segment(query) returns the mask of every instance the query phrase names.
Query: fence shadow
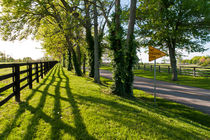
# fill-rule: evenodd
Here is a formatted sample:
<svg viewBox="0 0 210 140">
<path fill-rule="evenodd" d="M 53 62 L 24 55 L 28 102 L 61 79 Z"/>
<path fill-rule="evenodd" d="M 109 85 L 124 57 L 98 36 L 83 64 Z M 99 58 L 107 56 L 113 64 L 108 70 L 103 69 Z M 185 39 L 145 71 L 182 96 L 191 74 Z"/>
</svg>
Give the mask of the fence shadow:
<svg viewBox="0 0 210 140">
<path fill-rule="evenodd" d="M 0 138 L 5 139 L 7 139 L 8 135 L 12 132 L 11 131 L 17 126 L 15 125 L 17 121 L 23 113 L 27 110 L 27 106 L 25 105 L 28 105 L 30 100 L 34 97 L 32 96 L 35 96 L 36 92 L 37 94 L 36 90 L 40 89 L 47 81 L 48 78 L 53 75 L 57 68 L 57 66 L 55 66 L 55 68 L 48 73 L 48 74 L 42 82 L 43 83 L 40 83 L 38 87 L 34 90 L 34 88 L 31 93 L 30 95 L 29 93 L 29 95 L 24 102 L 20 102 L 19 104 L 19 108 L 16 112 L 15 116 L 12 122 L 12 123 L 7 125 L 5 130 L 0 134 Z"/>
<path fill-rule="evenodd" d="M 3 139 L 7 139 L 7 138 L 12 131 L 16 126 L 17 121 L 20 117 L 25 111 L 29 111 L 32 115 L 32 118 L 31 118 L 23 137 L 24 140 L 32 139 L 37 136 L 36 135 L 36 134 L 38 127 L 40 118 L 41 119 L 48 123 L 51 127 L 50 139 L 61 139 L 61 135 L 62 136 L 60 132 L 63 131 L 74 137 L 76 138 L 74 139 L 95 139 L 94 137 L 90 135 L 87 131 L 78 107 L 77 103 L 74 99 L 74 97 L 71 92 L 69 84 L 70 80 L 65 73 L 63 69 L 60 65 L 56 65 L 49 73 L 45 79 L 40 84 L 37 88 L 33 89 L 31 93 L 26 99 L 25 101 L 20 103 L 19 105 L 19 109 L 18 109 L 12 122 L 6 126 L 6 129 L 0 134 L 0 138 Z M 73 111 L 75 127 L 71 126 L 63 121 L 61 117 L 61 100 L 64 100 L 68 102 L 71 107 L 72 113 Z M 53 97 L 54 99 L 54 103 L 52 104 L 53 108 L 51 115 L 46 114 L 43 110 L 44 106 L 49 103 L 47 101 L 47 96 Z M 36 107 L 32 106 L 29 102 L 37 92 L 41 93 L 41 96 L 38 103 Z M 61 83 L 64 82 L 65 80 L 65 88 L 67 95 L 68 98 L 61 97 L 60 88 Z M 52 89 L 51 85 L 54 85 L 54 89 L 53 93 L 48 92 L 51 87 Z M 42 91 L 41 87 L 45 86 L 43 90 Z M 50 80 L 49 82 L 49 78 L 51 78 Z"/>
</svg>

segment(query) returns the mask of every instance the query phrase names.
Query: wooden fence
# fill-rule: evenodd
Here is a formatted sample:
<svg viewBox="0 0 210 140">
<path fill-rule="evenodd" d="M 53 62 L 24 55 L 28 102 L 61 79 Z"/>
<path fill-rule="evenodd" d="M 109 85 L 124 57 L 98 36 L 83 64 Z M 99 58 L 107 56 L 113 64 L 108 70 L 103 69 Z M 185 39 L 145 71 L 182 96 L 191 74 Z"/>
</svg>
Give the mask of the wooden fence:
<svg viewBox="0 0 210 140">
<path fill-rule="evenodd" d="M 192 67 L 181 66 L 177 67 L 178 74 L 183 75 L 194 76 L 194 77 L 198 76 L 203 77 L 210 77 L 210 69 L 208 68 Z M 171 67 L 166 65 L 159 65 L 157 64 L 156 68 L 157 72 L 162 72 L 170 74 L 172 71 Z M 154 69 L 154 65 L 152 64 L 140 64 L 134 67 L 136 68 L 133 69 L 140 69 L 149 71 L 153 71 Z"/>
<path fill-rule="evenodd" d="M 49 70 L 54 67 L 54 65 L 58 62 L 56 61 L 50 61 L 48 62 L 42 62 L 26 63 L 22 63 L 4 64 L 0 64 L 0 70 L 3 69 L 9 68 L 12 69 L 12 73 L 11 73 L 4 75 L 0 75 L 0 81 L 6 80 L 7 79 L 12 78 L 12 83 L 9 84 L 3 87 L 0 87 L 0 94 L 5 91 L 11 88 L 13 88 L 13 93 L 9 94 L 7 97 L 0 101 L 0 106 L 2 106 L 3 105 L 13 97 L 15 96 L 15 100 L 18 102 L 20 102 L 20 91 L 29 86 L 30 89 L 32 89 L 32 84 L 35 79 L 38 84 L 39 80 L 39 77 L 43 78 L 43 75 L 46 75 Z M 21 66 L 25 66 L 27 67 L 26 70 L 22 70 L 21 72 L 20 68 Z M 26 84 L 21 87 L 21 83 L 27 80 Z M 23 78 L 19 78 L 24 74 L 27 74 L 27 76 Z"/>
</svg>

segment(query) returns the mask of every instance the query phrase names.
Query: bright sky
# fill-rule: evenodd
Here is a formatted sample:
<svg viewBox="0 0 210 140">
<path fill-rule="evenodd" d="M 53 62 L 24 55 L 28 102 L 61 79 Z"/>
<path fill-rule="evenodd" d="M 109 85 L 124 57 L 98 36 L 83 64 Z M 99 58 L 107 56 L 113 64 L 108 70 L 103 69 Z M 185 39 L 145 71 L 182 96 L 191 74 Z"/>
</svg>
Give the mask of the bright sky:
<svg viewBox="0 0 210 140">
<path fill-rule="evenodd" d="M 0 51 L 4 53 L 6 53 L 6 55 L 9 55 L 16 59 L 20 58 L 29 57 L 30 57 L 35 60 L 40 58 L 44 56 L 44 50 L 41 49 L 41 47 L 40 42 L 29 39 L 26 40 L 18 41 L 9 42 L 11 41 L 4 41 L 0 40 Z"/>
</svg>

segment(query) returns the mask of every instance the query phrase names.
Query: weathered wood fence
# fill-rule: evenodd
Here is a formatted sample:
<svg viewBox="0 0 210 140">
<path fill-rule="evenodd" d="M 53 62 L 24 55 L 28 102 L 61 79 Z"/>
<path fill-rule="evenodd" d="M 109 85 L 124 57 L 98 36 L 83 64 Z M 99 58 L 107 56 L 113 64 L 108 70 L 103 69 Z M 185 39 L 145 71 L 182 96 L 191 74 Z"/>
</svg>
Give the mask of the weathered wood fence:
<svg viewBox="0 0 210 140">
<path fill-rule="evenodd" d="M 194 76 L 194 77 L 198 76 L 203 77 L 210 77 L 210 69 L 208 68 L 192 67 L 181 66 L 177 67 L 178 74 L 183 75 Z M 157 65 L 156 68 L 157 72 L 162 72 L 170 74 L 172 71 L 171 67 L 166 65 Z M 153 71 L 154 69 L 154 65 L 152 64 L 140 64 L 134 67 L 136 68 L 133 69 L 140 69 L 148 71 Z"/>
<path fill-rule="evenodd" d="M 40 62 L 26 63 L 22 63 L 4 64 L 0 64 L 0 70 L 3 69 L 9 68 L 12 69 L 12 73 L 7 74 L 5 75 L 1 75 L 0 77 L 0 81 L 2 81 L 7 79 L 12 78 L 12 83 L 9 84 L 3 87 L 0 87 L 0 94 L 5 91 L 11 88 L 13 88 L 13 93 L 9 94 L 7 97 L 0 101 L 0 106 L 2 106 L 3 105 L 13 97 L 15 96 L 15 100 L 18 102 L 20 102 L 20 91 L 29 86 L 30 89 L 32 89 L 32 84 L 35 79 L 38 84 L 39 82 L 39 77 L 43 78 L 43 75 L 46 75 L 49 70 L 54 67 L 54 65 L 58 62 L 56 61 L 51 61 L 47 62 Z M 26 70 L 22 70 L 21 72 L 20 68 L 21 66 L 25 66 L 27 67 Z M 21 87 L 21 83 L 27 80 L 26 84 Z M 24 74 L 27 74 L 27 76 L 23 78 L 19 78 Z"/>
</svg>

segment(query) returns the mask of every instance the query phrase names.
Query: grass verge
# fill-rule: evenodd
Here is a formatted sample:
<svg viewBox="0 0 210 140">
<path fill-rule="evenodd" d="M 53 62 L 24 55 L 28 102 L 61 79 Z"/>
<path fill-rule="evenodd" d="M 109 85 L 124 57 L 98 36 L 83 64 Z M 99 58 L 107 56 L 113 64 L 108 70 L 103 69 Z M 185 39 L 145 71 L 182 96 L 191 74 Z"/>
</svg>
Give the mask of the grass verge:
<svg viewBox="0 0 210 140">
<path fill-rule="evenodd" d="M 57 64 L 39 84 L 36 84 L 32 90 L 26 89 L 22 92 L 21 97 L 22 102 L 18 104 L 11 100 L 6 104 L 0 108 L 0 139 L 7 139 L 75 139 L 130 139 L 132 140 L 137 139 L 187 139 L 185 140 L 193 139 L 197 140 L 202 139 L 210 139 L 210 116 L 173 102 L 168 101 L 158 98 L 158 108 L 153 106 L 152 96 L 138 90 L 134 90 L 135 99 L 127 99 L 108 94 L 109 92 L 109 85 L 112 81 L 102 78 L 103 86 L 93 83 L 93 80 L 85 77 L 78 77 L 67 71 Z"/>
</svg>

